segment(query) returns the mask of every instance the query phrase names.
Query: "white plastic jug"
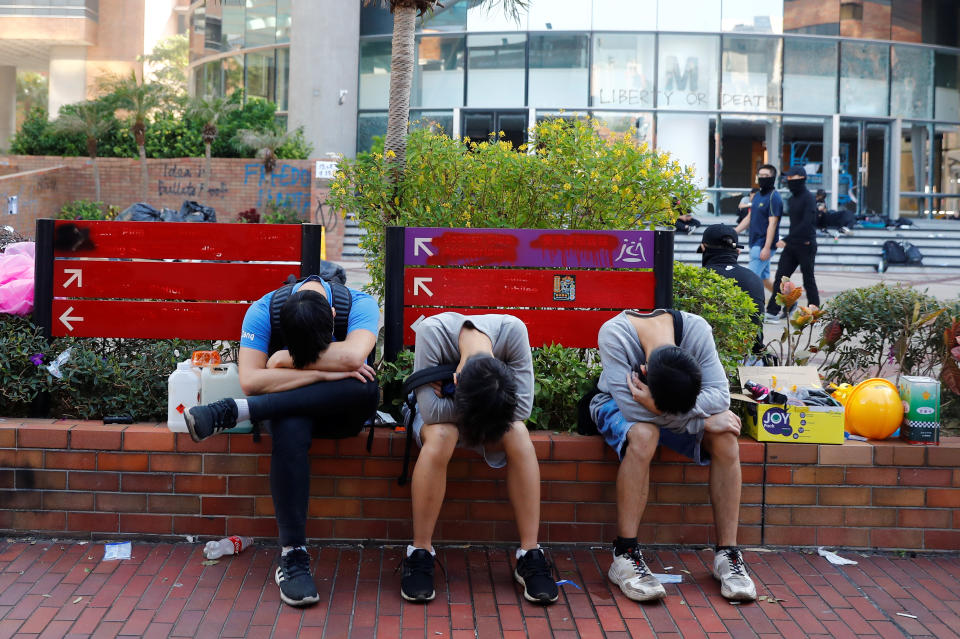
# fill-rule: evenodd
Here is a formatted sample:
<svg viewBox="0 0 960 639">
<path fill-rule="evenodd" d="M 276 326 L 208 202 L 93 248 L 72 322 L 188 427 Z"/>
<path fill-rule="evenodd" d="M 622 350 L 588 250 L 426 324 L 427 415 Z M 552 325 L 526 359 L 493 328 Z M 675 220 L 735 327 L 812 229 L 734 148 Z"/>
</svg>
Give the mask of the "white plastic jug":
<svg viewBox="0 0 960 639">
<path fill-rule="evenodd" d="M 202 404 L 208 404 L 224 398 L 242 398 L 246 397 L 242 391 L 240 383 L 237 365 L 231 362 L 214 366 L 205 366 L 201 370 L 200 400 Z M 235 427 L 225 432 L 249 432 L 253 429 L 249 419 L 238 423 Z"/>
<path fill-rule="evenodd" d="M 177 368 L 168 378 L 168 406 L 167 423 L 170 430 L 176 432 L 188 432 L 183 414 L 186 410 L 197 405 L 199 401 L 201 381 L 198 369 L 193 366 L 190 360 L 178 363 Z"/>
</svg>

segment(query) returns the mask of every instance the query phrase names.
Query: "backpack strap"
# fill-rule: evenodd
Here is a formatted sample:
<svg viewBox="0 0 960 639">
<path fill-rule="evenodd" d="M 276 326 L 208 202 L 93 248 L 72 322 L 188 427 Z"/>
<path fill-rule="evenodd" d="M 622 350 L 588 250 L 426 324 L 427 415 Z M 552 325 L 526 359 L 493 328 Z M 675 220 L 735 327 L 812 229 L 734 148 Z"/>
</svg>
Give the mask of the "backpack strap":
<svg viewBox="0 0 960 639">
<path fill-rule="evenodd" d="M 410 375 L 404 382 L 402 389 L 403 397 L 408 409 L 406 419 L 404 423 L 405 431 L 405 442 L 403 462 L 401 474 L 398 478 L 398 485 L 402 486 L 406 484 L 408 479 L 409 464 L 413 438 L 413 422 L 415 418 L 416 406 L 416 398 L 415 391 L 421 386 L 438 381 L 451 381 L 456 370 L 458 364 L 442 364 L 417 371 Z"/>
<path fill-rule="evenodd" d="M 318 276 L 311 276 L 302 280 L 295 280 L 291 274 L 284 286 L 274 292 L 270 302 L 270 317 L 271 335 L 268 350 L 269 356 L 285 347 L 285 342 L 280 323 L 280 317 L 281 309 L 292 293 L 294 286 L 298 283 L 312 279 L 319 282 L 322 278 Z M 330 305 L 336 310 L 334 318 L 334 336 L 337 341 L 344 341 L 347 334 L 350 311 L 352 307 L 352 295 L 347 287 L 335 281 L 327 281 L 331 291 Z"/>
</svg>

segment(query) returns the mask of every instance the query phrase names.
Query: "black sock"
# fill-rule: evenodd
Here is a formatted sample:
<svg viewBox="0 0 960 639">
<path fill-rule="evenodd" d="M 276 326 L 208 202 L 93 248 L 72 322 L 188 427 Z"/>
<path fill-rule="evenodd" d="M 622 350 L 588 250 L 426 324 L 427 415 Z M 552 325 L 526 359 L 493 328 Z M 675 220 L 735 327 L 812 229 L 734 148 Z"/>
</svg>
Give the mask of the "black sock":
<svg viewBox="0 0 960 639">
<path fill-rule="evenodd" d="M 715 552 L 719 553 L 725 550 L 737 550 L 740 548 L 737 546 L 721 546 L 717 545 L 716 547 L 715 545 Z"/>
<path fill-rule="evenodd" d="M 618 536 L 614 542 L 614 554 L 617 556 L 624 554 L 638 545 L 637 537 L 627 538 Z"/>
</svg>

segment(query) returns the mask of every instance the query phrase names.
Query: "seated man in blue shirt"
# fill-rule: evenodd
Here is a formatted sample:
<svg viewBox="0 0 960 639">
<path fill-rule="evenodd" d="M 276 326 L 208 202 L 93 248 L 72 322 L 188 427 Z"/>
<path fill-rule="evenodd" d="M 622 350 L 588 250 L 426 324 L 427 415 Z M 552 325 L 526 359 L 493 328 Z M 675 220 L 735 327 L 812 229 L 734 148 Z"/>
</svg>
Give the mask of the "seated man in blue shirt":
<svg viewBox="0 0 960 639">
<path fill-rule="evenodd" d="M 345 289 L 351 297 L 345 339 L 337 342 L 334 335 L 335 308 L 331 308 L 331 285 L 315 275 L 294 286 L 279 311 L 278 326 L 271 319 L 271 301 L 278 291 L 272 291 L 251 305 L 244 318 L 238 360 L 241 388 L 248 398 L 228 399 L 192 408 L 184 414 L 188 429 L 195 442 L 230 428 L 244 420 L 270 420 L 272 447 L 270 482 L 282 551 L 275 577 L 283 601 L 295 607 L 319 602 L 317 589 L 310 572 L 310 559 L 306 547 L 306 523 L 310 481 L 309 449 L 313 437 L 334 438 L 356 434 L 375 412 L 380 397 L 373 370 L 365 361 L 375 344 L 380 312 L 375 299 L 357 290 Z M 281 330 L 285 348 L 270 354 L 271 334 Z"/>
</svg>

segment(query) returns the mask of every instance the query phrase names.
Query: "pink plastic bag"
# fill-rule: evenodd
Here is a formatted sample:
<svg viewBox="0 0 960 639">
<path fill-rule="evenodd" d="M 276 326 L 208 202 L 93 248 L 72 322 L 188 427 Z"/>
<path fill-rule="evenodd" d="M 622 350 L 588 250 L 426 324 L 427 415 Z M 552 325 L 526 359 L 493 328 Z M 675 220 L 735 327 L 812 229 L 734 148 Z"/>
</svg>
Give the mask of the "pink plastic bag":
<svg viewBox="0 0 960 639">
<path fill-rule="evenodd" d="M 0 313 L 26 315 L 32 311 L 34 299 L 34 242 L 24 242 L 8 245 L 4 253 L 0 254 Z"/>
</svg>

